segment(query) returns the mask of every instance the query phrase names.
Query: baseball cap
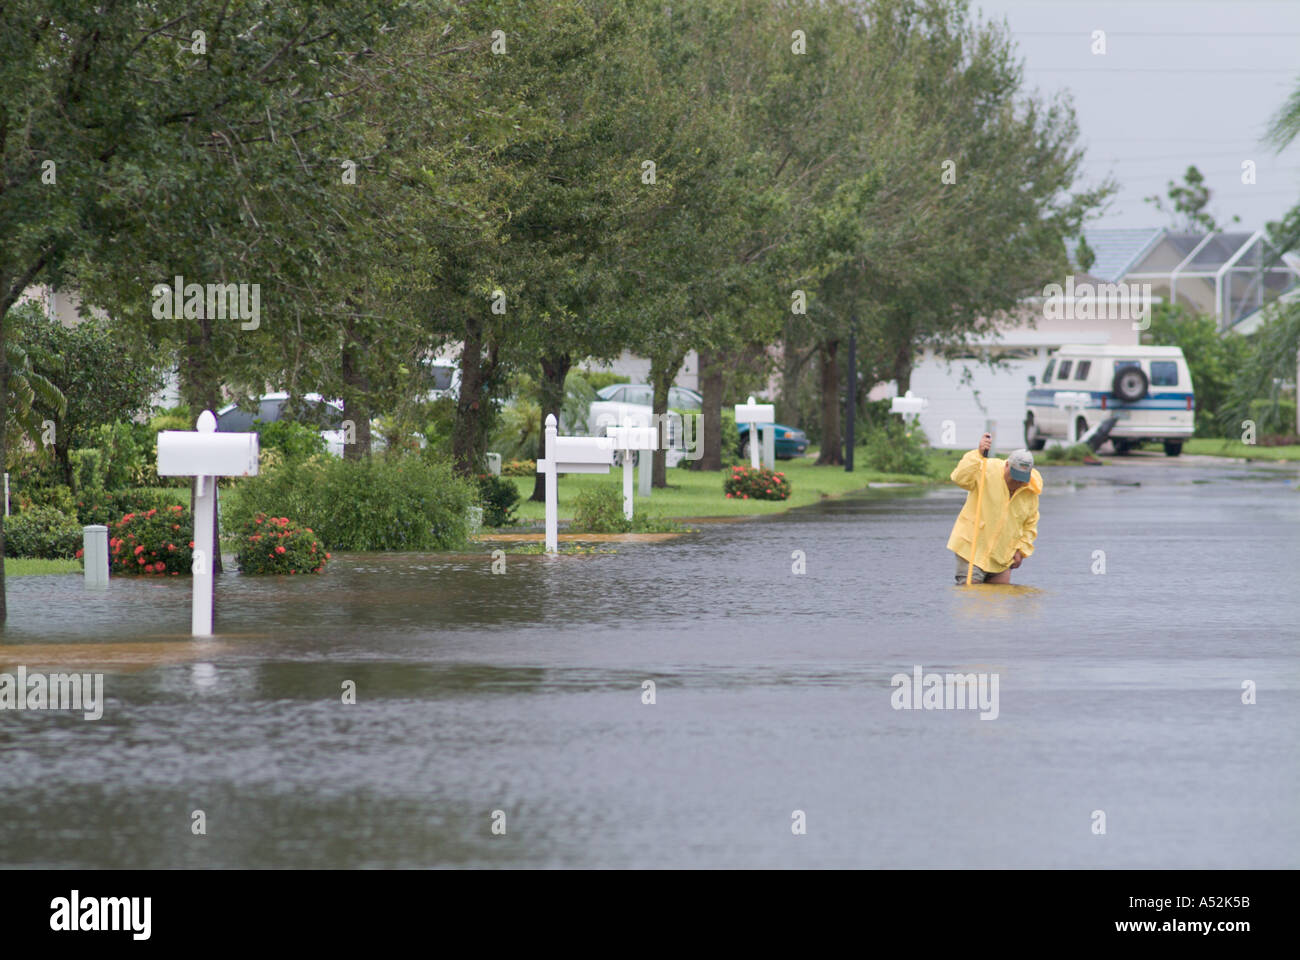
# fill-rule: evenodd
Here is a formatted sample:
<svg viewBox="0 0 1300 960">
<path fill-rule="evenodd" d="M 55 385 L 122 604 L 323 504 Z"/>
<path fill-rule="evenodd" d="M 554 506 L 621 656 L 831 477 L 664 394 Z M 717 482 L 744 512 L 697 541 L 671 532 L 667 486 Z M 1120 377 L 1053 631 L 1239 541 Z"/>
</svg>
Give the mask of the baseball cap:
<svg viewBox="0 0 1300 960">
<path fill-rule="evenodd" d="M 1018 449 L 1008 457 L 1008 462 L 1012 479 L 1021 482 L 1029 482 L 1031 478 L 1031 473 L 1034 463 L 1032 453 L 1026 449 Z"/>
</svg>

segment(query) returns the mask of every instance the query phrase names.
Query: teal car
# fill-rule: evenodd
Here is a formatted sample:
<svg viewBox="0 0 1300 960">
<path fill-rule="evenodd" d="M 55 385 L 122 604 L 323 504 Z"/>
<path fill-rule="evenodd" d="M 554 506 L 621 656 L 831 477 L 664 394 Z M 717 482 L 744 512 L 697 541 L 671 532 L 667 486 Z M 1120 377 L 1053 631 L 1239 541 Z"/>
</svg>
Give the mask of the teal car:
<svg viewBox="0 0 1300 960">
<path fill-rule="evenodd" d="M 808 446 L 808 438 L 802 430 L 779 424 L 772 424 L 775 431 L 775 455 L 777 459 L 791 459 L 803 455 Z M 749 458 L 749 424 L 738 424 L 738 437 L 741 457 Z M 764 428 L 760 427 L 760 437 Z"/>
</svg>

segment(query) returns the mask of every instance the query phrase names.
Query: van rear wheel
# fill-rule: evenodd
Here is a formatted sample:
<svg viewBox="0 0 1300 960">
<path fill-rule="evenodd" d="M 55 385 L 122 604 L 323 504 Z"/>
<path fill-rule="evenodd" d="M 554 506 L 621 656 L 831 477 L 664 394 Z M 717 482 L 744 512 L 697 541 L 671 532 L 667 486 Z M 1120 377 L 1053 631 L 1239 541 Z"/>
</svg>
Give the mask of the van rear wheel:
<svg viewBox="0 0 1300 960">
<path fill-rule="evenodd" d="M 1041 437 L 1035 423 L 1032 414 L 1027 416 L 1024 427 L 1024 436 L 1026 448 L 1032 451 L 1039 451 L 1045 448 L 1046 439 Z"/>
<path fill-rule="evenodd" d="M 1183 445 L 1182 441 L 1164 441 L 1164 450 L 1166 455 L 1170 457 L 1176 457 L 1180 455 Z"/>
</svg>

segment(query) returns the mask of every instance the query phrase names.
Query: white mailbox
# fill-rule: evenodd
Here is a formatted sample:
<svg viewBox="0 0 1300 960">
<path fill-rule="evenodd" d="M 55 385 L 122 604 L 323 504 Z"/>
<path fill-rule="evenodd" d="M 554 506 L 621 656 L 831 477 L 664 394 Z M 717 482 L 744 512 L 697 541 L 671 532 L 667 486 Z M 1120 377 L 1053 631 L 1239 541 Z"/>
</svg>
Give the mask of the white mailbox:
<svg viewBox="0 0 1300 960">
<path fill-rule="evenodd" d="M 614 448 L 608 438 L 594 437 L 557 437 L 554 458 L 559 472 L 578 473 L 608 473 L 611 465 L 611 453 Z M 537 468 L 542 469 L 540 462 Z M 548 454 L 548 460 L 552 459 Z"/>
<path fill-rule="evenodd" d="M 194 544 L 192 568 L 192 635 L 211 636 L 213 613 L 213 569 L 215 561 L 213 530 L 216 505 L 216 487 L 215 478 L 219 476 L 252 476 L 258 473 L 259 436 L 255 433 L 216 433 L 216 420 L 211 411 L 204 410 L 199 416 L 196 431 L 161 431 L 158 436 L 157 473 L 163 476 L 192 476 L 196 478 L 194 519 Z"/>
<path fill-rule="evenodd" d="M 904 396 L 892 398 L 890 412 L 906 415 L 918 415 L 928 407 L 928 400 L 924 398 L 914 397 L 909 389 Z"/>
<path fill-rule="evenodd" d="M 157 473 L 161 476 L 254 476 L 258 471 L 259 438 L 257 433 L 209 433 L 194 431 L 160 431 L 157 440 Z"/>
<path fill-rule="evenodd" d="M 755 470 L 760 466 L 759 452 L 761 443 L 763 455 L 769 469 L 775 469 L 774 438 L 775 409 L 773 404 L 760 404 L 755 402 L 755 397 L 750 395 L 747 403 L 734 405 L 736 424 L 747 423 L 749 426 L 749 444 L 751 465 Z M 764 427 L 760 433 L 760 426 Z"/>
<path fill-rule="evenodd" d="M 559 437 L 556 416 L 548 414 L 545 421 L 545 457 L 537 461 L 537 472 L 544 475 L 545 495 L 545 550 L 554 554 L 558 548 L 558 497 L 557 480 L 559 472 L 582 473 L 608 473 L 611 466 L 613 445 L 607 437 Z"/>
</svg>

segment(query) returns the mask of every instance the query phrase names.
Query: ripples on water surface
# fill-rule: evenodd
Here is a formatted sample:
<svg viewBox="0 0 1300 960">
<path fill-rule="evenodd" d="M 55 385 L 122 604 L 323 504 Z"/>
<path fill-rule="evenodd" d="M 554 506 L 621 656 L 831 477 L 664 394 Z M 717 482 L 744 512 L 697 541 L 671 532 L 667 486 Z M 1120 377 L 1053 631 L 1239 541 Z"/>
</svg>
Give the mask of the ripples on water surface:
<svg viewBox="0 0 1300 960">
<path fill-rule="evenodd" d="M 190 641 L 187 583 L 115 580 L 107 594 L 85 593 L 76 577 L 11 578 L 0 667 L 104 669 L 108 701 L 101 721 L 53 713 L 0 713 L 0 861 L 7 865 L 170 866 L 1295 866 L 1300 862 L 1296 598 L 1300 575 L 1300 501 L 1295 470 L 1182 463 L 1050 469 L 1037 551 L 1010 588 L 952 586 L 953 559 L 943 548 L 962 492 L 882 490 L 765 521 L 711 525 L 671 543 L 620 546 L 616 554 L 563 557 L 509 556 L 506 576 L 490 574 L 490 545 L 466 554 L 339 556 L 323 578 L 219 579 L 217 638 Z M 989 723 L 973 712 L 893 711 L 889 677 L 920 665 L 928 672 L 992 672 L 1000 677 L 1000 717 Z M 207 813 L 208 836 L 190 836 L 190 811 Z M 491 811 L 507 812 L 508 835 L 490 835 Z M 1092 810 L 1107 811 L 1107 836 L 1090 834 Z M 791 835 L 791 811 L 807 812 L 808 835 Z M 1241 705 L 1242 681 L 1257 683 L 1258 704 Z M 657 704 L 642 705 L 642 681 L 656 681 Z M 345 680 L 356 682 L 357 705 L 339 703 Z M 807 574 L 792 575 L 792 551 L 806 553 Z M 1092 574 L 1094 550 L 1105 550 L 1106 575 Z"/>
</svg>

